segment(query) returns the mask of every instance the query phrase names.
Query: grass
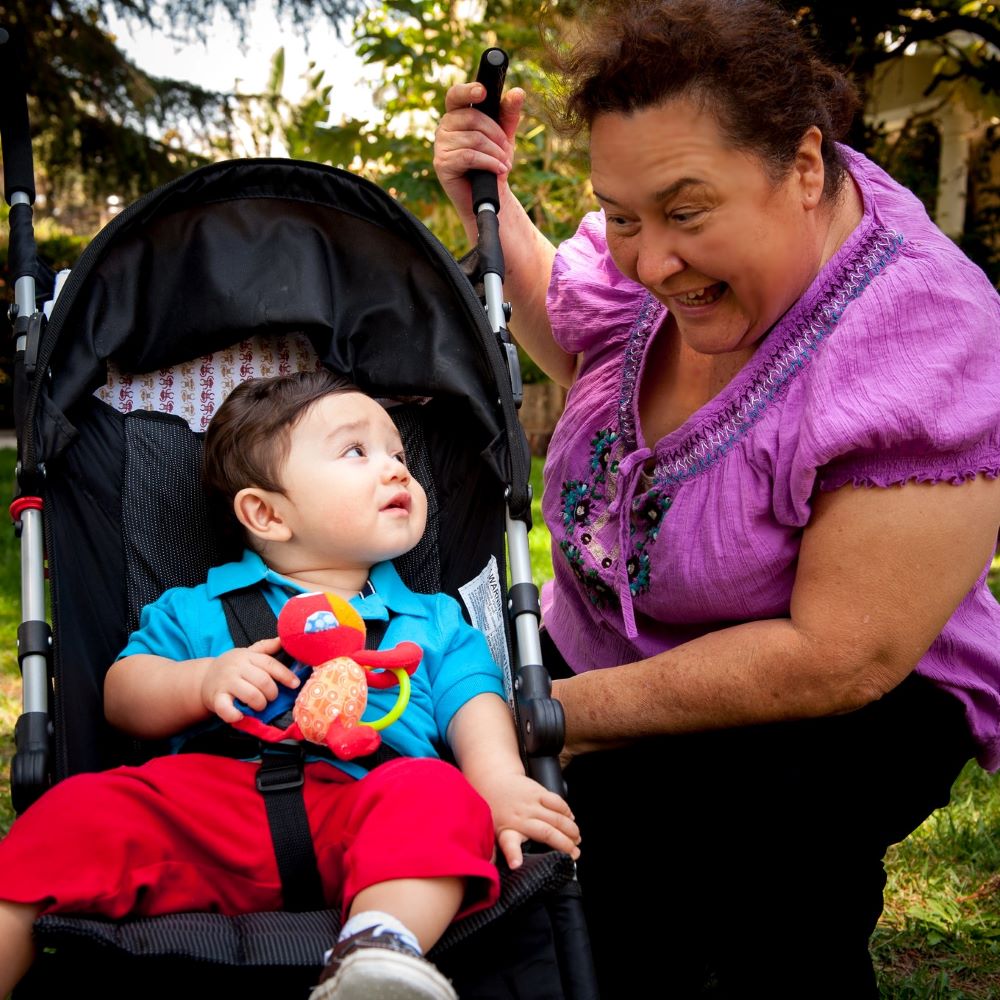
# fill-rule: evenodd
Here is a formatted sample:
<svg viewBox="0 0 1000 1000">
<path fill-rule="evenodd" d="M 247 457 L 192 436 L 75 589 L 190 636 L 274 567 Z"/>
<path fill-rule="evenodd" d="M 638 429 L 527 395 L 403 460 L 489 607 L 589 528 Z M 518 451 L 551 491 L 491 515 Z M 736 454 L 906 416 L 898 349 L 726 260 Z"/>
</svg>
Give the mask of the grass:
<svg viewBox="0 0 1000 1000">
<path fill-rule="evenodd" d="M 1000 1000 L 1000 790 L 997 780 L 970 763 L 957 781 L 950 806 L 934 814 L 908 839 L 891 850 L 886 862 L 888 881 L 885 911 L 872 942 L 883 1000 Z M 9 763 L 12 751 L 12 732 L 20 702 L 16 647 L 20 577 L 18 550 L 11 533 L 0 534 L 0 833 L 5 832 L 13 818 L 9 803 Z M 541 462 L 535 459 L 532 476 L 534 529 L 529 537 L 536 582 L 540 584 L 552 576 L 548 534 L 541 519 Z M 10 450 L 0 450 L 0 483 L 12 484 L 14 456 Z M 1000 594 L 1000 561 L 996 560 L 989 580 L 995 593 Z M 815 899 L 822 899 L 822 886 L 816 886 Z"/>
</svg>

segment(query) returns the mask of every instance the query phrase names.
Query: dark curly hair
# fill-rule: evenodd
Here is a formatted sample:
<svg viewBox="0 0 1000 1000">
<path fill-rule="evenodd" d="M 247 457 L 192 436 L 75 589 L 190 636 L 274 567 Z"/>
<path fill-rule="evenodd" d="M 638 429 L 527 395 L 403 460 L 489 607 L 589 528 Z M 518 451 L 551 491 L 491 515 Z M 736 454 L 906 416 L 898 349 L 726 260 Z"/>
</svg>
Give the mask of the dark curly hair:
<svg viewBox="0 0 1000 1000">
<path fill-rule="evenodd" d="M 724 138 L 734 147 L 756 155 L 775 182 L 787 176 L 804 135 L 812 125 L 821 130 L 825 177 L 824 197 L 831 198 L 840 190 L 846 171 L 835 144 L 845 136 L 860 105 L 856 89 L 842 73 L 820 60 L 787 13 L 770 0 L 630 0 L 592 5 L 573 47 L 556 58 L 563 77 L 561 125 L 573 135 L 589 129 L 598 114 L 629 113 L 682 97 L 695 100 L 716 119 Z"/>
<path fill-rule="evenodd" d="M 279 493 L 283 493 L 280 472 L 289 450 L 291 430 L 312 405 L 329 395 L 362 391 L 348 379 L 325 369 L 266 378 L 251 379 L 236 386 L 221 405 L 211 420 L 205 438 L 202 462 L 202 479 L 211 499 L 223 509 L 230 507 L 237 493 L 244 488 L 255 487 Z"/>
</svg>

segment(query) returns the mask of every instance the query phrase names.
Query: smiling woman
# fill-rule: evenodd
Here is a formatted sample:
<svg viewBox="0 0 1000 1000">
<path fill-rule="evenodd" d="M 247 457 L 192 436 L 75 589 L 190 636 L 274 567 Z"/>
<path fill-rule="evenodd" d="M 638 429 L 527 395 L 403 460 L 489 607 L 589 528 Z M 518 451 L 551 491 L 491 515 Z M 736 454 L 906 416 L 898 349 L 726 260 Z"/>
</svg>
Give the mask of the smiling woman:
<svg viewBox="0 0 1000 1000">
<path fill-rule="evenodd" d="M 951 783 L 970 755 L 991 770 L 1000 766 L 1000 608 L 985 584 L 1000 522 L 1000 300 L 988 281 L 929 220 L 918 201 L 863 156 L 840 144 L 857 103 L 849 82 L 817 59 L 780 6 L 767 0 L 629 0 L 591 18 L 564 65 L 569 120 L 590 134 L 593 186 L 601 206 L 557 252 L 538 234 L 506 184 L 523 92 L 506 95 L 497 124 L 469 107 L 483 96 L 477 83 L 453 87 L 435 142 L 439 178 L 473 234 L 466 170 L 498 173 L 513 334 L 542 367 L 571 390 L 547 454 L 543 513 L 553 539 L 554 581 L 542 599 L 544 624 L 567 720 L 566 777 L 584 841 L 580 875 L 602 991 L 608 995 L 876 997 L 867 941 L 881 911 L 884 851 L 947 799 Z M 629 829 L 643 848 L 655 840 L 656 866 L 623 861 Z M 684 822 L 662 822 L 665 801 L 683 809 Z M 649 963 L 634 943 L 656 929 Z M 823 891 L 806 894 L 806 871 Z"/>
</svg>

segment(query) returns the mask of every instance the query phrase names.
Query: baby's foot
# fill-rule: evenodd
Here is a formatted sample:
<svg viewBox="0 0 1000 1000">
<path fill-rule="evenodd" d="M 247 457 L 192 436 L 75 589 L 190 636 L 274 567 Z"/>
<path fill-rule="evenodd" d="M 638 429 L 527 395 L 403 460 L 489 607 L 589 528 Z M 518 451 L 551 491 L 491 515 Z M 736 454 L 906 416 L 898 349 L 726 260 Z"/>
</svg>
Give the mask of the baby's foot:
<svg viewBox="0 0 1000 1000">
<path fill-rule="evenodd" d="M 336 943 L 318 983 L 308 1000 L 459 1000 L 451 984 L 442 973 L 395 933 L 384 929 L 377 933 L 375 928 L 369 928 Z"/>
</svg>

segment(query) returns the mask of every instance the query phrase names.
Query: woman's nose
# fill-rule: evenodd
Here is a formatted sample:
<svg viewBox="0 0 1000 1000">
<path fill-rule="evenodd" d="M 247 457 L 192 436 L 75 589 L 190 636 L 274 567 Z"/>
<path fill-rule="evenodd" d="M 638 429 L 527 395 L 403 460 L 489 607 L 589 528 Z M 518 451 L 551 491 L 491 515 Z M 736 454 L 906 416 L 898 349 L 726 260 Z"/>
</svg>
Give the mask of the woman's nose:
<svg viewBox="0 0 1000 1000">
<path fill-rule="evenodd" d="M 686 267 L 686 263 L 677 253 L 670 240 L 659 234 L 644 235 L 641 236 L 636 261 L 636 273 L 638 281 L 649 290 L 655 291 L 662 287 L 665 282 Z"/>
</svg>

